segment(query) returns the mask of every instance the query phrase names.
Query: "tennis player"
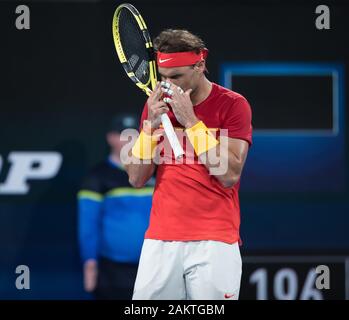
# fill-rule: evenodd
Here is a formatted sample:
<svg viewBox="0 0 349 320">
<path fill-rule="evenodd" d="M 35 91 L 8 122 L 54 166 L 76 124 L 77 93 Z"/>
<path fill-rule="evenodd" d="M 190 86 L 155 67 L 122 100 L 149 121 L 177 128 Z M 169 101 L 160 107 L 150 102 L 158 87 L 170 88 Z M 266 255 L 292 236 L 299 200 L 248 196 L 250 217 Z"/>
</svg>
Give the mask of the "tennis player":
<svg viewBox="0 0 349 320">
<path fill-rule="evenodd" d="M 242 171 L 252 139 L 251 110 L 249 103 L 243 96 L 208 80 L 206 76 L 206 59 L 208 52 L 203 41 L 197 36 L 185 30 L 168 29 L 161 32 L 154 42 L 157 58 L 158 71 L 162 80 L 157 86 L 145 104 L 141 120 L 139 137 L 132 149 L 133 163 L 126 165 L 130 183 L 135 187 L 142 187 L 158 167 L 149 226 L 146 232 L 141 254 L 133 296 L 133 300 L 144 299 L 188 299 L 238 299 L 239 295 L 242 266 L 239 248 L 240 240 L 240 210 L 238 193 Z M 185 135 L 186 141 L 195 151 L 195 163 L 186 163 L 185 158 L 179 163 L 162 163 L 158 165 L 153 161 L 156 150 L 160 145 L 155 137 L 155 133 L 160 125 L 159 117 L 163 112 L 168 114 L 174 127 L 181 128 Z M 220 161 L 227 161 L 227 170 L 218 175 L 210 174 L 213 164 L 209 155 L 219 156 Z M 210 129 L 226 130 L 228 137 L 227 149 L 221 148 L 220 137 Z M 206 143 L 199 145 L 197 138 L 204 138 Z"/>
</svg>

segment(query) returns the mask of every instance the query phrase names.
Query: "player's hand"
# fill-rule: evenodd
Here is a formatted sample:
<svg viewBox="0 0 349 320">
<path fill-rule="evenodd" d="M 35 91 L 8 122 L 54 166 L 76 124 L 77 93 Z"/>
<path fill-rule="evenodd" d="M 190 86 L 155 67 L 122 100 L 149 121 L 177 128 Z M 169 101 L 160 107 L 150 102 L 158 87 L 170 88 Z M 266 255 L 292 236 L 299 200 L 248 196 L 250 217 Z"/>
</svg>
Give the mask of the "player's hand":
<svg viewBox="0 0 349 320">
<path fill-rule="evenodd" d="M 83 273 L 84 277 L 84 287 L 85 291 L 90 292 L 94 291 L 96 287 L 97 282 L 98 270 L 97 261 L 93 259 L 92 259 L 85 261 Z"/>
<path fill-rule="evenodd" d="M 191 127 L 199 121 L 194 112 L 193 105 L 190 96 L 192 89 L 188 89 L 185 93 L 181 88 L 168 81 L 165 82 L 161 82 L 161 88 L 162 92 L 167 94 L 171 98 L 166 98 L 163 100 L 170 104 L 172 108 L 173 112 L 177 119 L 179 123 L 180 123 L 186 128 Z"/>
<path fill-rule="evenodd" d="M 161 117 L 160 119 L 161 114 L 168 113 L 169 109 L 166 103 L 162 100 L 162 96 L 163 94 L 161 88 L 160 82 L 158 82 L 154 90 L 147 100 L 148 110 L 148 119 L 151 123 L 151 126 L 152 130 L 159 128 L 161 121 Z"/>
</svg>

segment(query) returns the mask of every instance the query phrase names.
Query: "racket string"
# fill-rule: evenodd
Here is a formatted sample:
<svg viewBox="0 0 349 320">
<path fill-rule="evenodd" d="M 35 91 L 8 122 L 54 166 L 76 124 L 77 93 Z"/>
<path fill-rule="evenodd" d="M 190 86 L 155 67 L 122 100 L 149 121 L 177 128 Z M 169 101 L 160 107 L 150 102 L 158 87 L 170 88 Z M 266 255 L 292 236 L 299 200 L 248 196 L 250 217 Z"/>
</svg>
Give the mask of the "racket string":
<svg viewBox="0 0 349 320">
<path fill-rule="evenodd" d="M 119 30 L 121 43 L 123 43 L 124 52 L 130 68 L 140 82 L 144 84 L 148 83 L 150 77 L 149 66 L 149 59 L 150 61 L 149 53 L 144 45 L 145 39 L 142 31 L 139 27 L 134 17 L 131 12 L 127 9 L 123 9 L 120 13 L 119 18 Z"/>
</svg>

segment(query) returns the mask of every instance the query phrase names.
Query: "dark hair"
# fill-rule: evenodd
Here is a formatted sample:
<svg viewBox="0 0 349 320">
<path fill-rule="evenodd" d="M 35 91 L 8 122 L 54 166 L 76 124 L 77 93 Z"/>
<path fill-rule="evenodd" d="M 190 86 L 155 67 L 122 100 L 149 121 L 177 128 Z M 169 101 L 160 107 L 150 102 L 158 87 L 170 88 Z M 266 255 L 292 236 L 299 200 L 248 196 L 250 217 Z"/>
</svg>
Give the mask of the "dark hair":
<svg viewBox="0 0 349 320">
<path fill-rule="evenodd" d="M 168 53 L 179 52 L 194 51 L 198 53 L 205 48 L 205 44 L 201 38 L 193 34 L 187 30 L 181 29 L 166 29 L 161 32 L 154 40 L 154 49 L 161 52 Z"/>
</svg>

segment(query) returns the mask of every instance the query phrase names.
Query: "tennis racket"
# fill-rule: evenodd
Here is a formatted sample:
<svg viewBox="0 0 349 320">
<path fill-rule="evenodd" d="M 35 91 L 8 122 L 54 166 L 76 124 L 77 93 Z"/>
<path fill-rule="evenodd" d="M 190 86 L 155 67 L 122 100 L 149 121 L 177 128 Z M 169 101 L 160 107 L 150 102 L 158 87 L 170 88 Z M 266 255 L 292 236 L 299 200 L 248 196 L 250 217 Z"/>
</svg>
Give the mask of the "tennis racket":
<svg viewBox="0 0 349 320">
<path fill-rule="evenodd" d="M 149 96 L 155 88 L 157 82 L 156 63 L 154 57 L 154 51 L 150 35 L 145 23 L 142 17 L 136 8 L 130 4 L 125 3 L 118 6 L 114 13 L 112 25 L 112 30 L 115 47 L 120 61 L 128 77 L 142 90 Z M 184 153 L 183 149 L 174 130 L 173 126 L 167 114 L 161 114 L 161 121 L 167 137 L 172 148 L 176 159 L 182 157 Z"/>
</svg>

